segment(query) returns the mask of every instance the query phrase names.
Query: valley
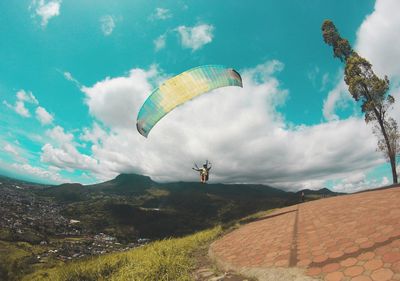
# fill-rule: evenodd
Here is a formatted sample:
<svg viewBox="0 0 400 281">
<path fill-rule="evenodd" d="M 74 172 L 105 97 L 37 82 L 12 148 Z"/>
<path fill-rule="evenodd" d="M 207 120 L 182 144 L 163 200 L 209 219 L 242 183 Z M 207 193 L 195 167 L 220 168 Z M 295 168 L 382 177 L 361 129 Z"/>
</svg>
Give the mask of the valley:
<svg viewBox="0 0 400 281">
<path fill-rule="evenodd" d="M 52 267 L 73 260 L 102 255 L 106 253 L 119 252 L 138 247 L 151 241 L 171 237 L 181 237 L 220 225 L 228 227 L 241 218 L 260 211 L 287 206 L 298 203 L 300 199 L 299 193 L 288 192 L 262 185 L 244 185 L 206 184 L 181 182 L 173 183 L 158 183 L 145 176 L 130 174 L 123 174 L 110 181 L 94 185 L 66 184 L 55 186 L 41 185 L 2 177 L 0 187 L 0 245 L 1 259 L 0 276 L 6 280 L 18 280 L 24 275 L 40 269 Z M 328 190 L 306 192 L 306 198 L 310 200 L 336 195 Z"/>
</svg>

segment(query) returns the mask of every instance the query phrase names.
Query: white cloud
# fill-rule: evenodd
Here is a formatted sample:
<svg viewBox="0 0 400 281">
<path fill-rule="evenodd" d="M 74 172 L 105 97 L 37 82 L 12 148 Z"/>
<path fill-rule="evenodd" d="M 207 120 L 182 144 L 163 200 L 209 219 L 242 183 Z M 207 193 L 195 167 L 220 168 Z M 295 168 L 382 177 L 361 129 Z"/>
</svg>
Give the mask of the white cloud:
<svg viewBox="0 0 400 281">
<path fill-rule="evenodd" d="M 319 91 L 321 91 L 325 90 L 326 87 L 329 82 L 329 73 L 321 73 L 321 71 L 319 67 L 318 66 L 314 66 L 314 68 L 313 68 L 307 72 L 307 77 L 311 82 L 314 88 L 318 88 Z"/>
<path fill-rule="evenodd" d="M 316 80 L 320 72 L 320 70 L 318 66 L 313 66 L 315 67 L 307 72 L 307 77 L 312 83 L 315 88 L 316 85 Z"/>
<path fill-rule="evenodd" d="M 56 142 L 58 144 L 72 144 L 74 138 L 73 134 L 69 133 L 66 133 L 62 127 L 61 126 L 57 126 L 47 131 L 46 130 L 46 135 L 52 140 Z"/>
<path fill-rule="evenodd" d="M 25 103 L 27 103 L 37 105 L 39 104 L 38 100 L 35 97 L 32 93 L 33 92 L 27 92 L 23 90 L 19 90 L 16 94 L 16 101 L 14 106 L 10 104 L 6 101 L 3 101 L 3 104 L 9 108 L 13 110 L 18 114 L 24 117 L 30 117 L 31 115 L 28 109 L 26 108 Z"/>
<path fill-rule="evenodd" d="M 387 177 L 383 177 L 382 179 L 381 186 L 386 186 L 390 184 L 390 182 L 388 178 Z"/>
<path fill-rule="evenodd" d="M 19 90 L 16 94 L 16 100 L 15 105 L 10 105 L 7 101 L 3 101 L 4 105 L 13 110 L 18 114 L 26 118 L 31 117 L 30 109 L 26 107 L 26 104 L 30 104 L 31 110 L 33 110 L 32 105 L 33 103 L 33 107 L 36 107 L 35 111 L 36 119 L 43 125 L 48 125 L 53 122 L 54 116 L 47 111 L 44 107 L 40 106 L 38 101 L 35 96 L 31 92 L 27 92 L 23 90 Z"/>
<path fill-rule="evenodd" d="M 98 123 L 94 123 L 92 127 L 93 128 L 85 128 L 83 129 L 83 133 L 80 137 L 81 140 L 95 144 L 100 144 L 102 139 L 107 135 L 107 133 Z"/>
<path fill-rule="evenodd" d="M 192 27 L 180 26 L 171 30 L 168 30 L 153 41 L 155 47 L 155 51 L 158 51 L 166 47 L 166 42 L 167 36 L 176 32 L 181 43 L 182 47 L 192 49 L 193 52 L 201 48 L 205 45 L 212 42 L 213 38 L 213 34 L 214 28 L 212 25 L 206 24 L 202 24 Z"/>
<path fill-rule="evenodd" d="M 311 180 L 300 182 L 295 186 L 295 188 L 292 187 L 291 190 L 300 190 L 305 189 L 318 190 L 326 187 L 326 180 L 322 179 L 318 179 L 316 180 Z M 283 186 L 283 188 L 288 188 L 288 186 Z"/>
<path fill-rule="evenodd" d="M 330 73 L 324 73 L 322 77 L 320 91 L 321 91 L 325 90 L 326 87 L 329 82 L 330 79 L 329 74 Z"/>
<path fill-rule="evenodd" d="M 14 108 L 15 112 L 24 117 L 29 117 L 31 116 L 23 101 L 17 101 Z"/>
<path fill-rule="evenodd" d="M 62 170 L 58 167 L 54 166 L 49 166 L 48 169 L 49 170 L 53 172 L 58 172 Z"/>
<path fill-rule="evenodd" d="M 19 90 L 16 95 L 18 101 L 27 102 L 33 104 L 38 105 L 39 103 L 35 96 L 31 93 L 33 92 L 27 92 L 23 90 Z"/>
<path fill-rule="evenodd" d="M 385 186 L 389 185 L 390 183 L 389 179 L 385 176 L 380 179 L 367 179 L 365 173 L 355 173 L 354 175 L 350 175 L 344 179 L 336 181 L 331 190 L 337 192 L 356 192 L 368 189 L 373 189 L 378 187 Z"/>
<path fill-rule="evenodd" d="M 357 33 L 356 49 L 359 54 L 369 60 L 373 64 L 373 69 L 382 79 L 384 75 L 388 75 L 391 83 L 391 94 L 395 97 L 396 101 L 391 115 L 400 123 L 400 64 L 395 62 L 400 61 L 400 37 L 396 35 L 400 29 L 400 19 L 397 12 L 400 8 L 400 2 L 395 0 L 377 0 L 375 4 L 374 11 L 364 20 Z"/>
<path fill-rule="evenodd" d="M 66 170 L 72 172 L 77 169 L 80 170 L 84 170 L 92 172 L 97 179 L 101 180 L 111 178 L 118 174 L 108 169 L 101 168 L 99 161 L 90 156 L 78 151 L 77 144 L 74 139 L 74 135 L 65 131 L 61 126 L 57 126 L 50 130 L 47 130 L 46 134 L 50 138 L 50 142 L 46 143 L 42 148 L 41 161 L 50 165 L 57 168 Z"/>
<path fill-rule="evenodd" d="M 337 110 L 346 108 L 350 105 L 355 105 L 350 94 L 347 89 L 347 85 L 345 83 L 343 79 L 336 85 L 336 87 L 329 92 L 327 97 L 324 101 L 323 106 L 323 115 L 326 120 L 331 121 L 340 119 L 336 112 Z"/>
<path fill-rule="evenodd" d="M 52 0 L 48 1 L 44 0 L 32 0 L 31 4 L 29 8 L 34 11 L 35 15 L 35 16 L 39 16 L 41 19 L 41 26 L 46 27 L 48 23 L 48 21 L 52 18 L 60 15 L 60 9 L 62 1 L 60 0 Z"/>
<path fill-rule="evenodd" d="M 345 183 L 357 184 L 362 182 L 366 180 L 366 174 L 363 172 L 358 172 L 360 173 L 355 173 L 349 176 L 345 179 L 342 181 Z"/>
<path fill-rule="evenodd" d="M 16 148 L 12 145 L 8 143 L 4 146 L 3 150 L 4 148 L 4 152 L 5 151 L 15 156 L 19 156 L 19 154 Z"/>
<path fill-rule="evenodd" d="M 397 35 L 400 28 L 400 18 L 397 11 L 400 9 L 400 2 L 396 0 L 376 0 L 373 13 L 364 20 L 357 33 L 357 38 L 356 49 L 360 55 L 368 59 L 373 65 L 374 71 L 381 76 L 386 74 L 390 77 L 400 77 L 400 65 L 394 62 L 400 61 L 400 37 Z"/>
<path fill-rule="evenodd" d="M 3 100 L 3 103 L 7 108 L 12 109 L 13 109 L 13 106 L 7 102 L 8 101 Z"/>
<path fill-rule="evenodd" d="M 157 71 L 155 67 L 153 67 L 148 70 L 136 69 L 131 70 L 128 77 L 108 78 L 97 83 L 91 87 L 82 87 L 82 91 L 85 93 L 86 97 L 85 101 L 89 108 L 89 112 L 99 120 L 109 127 L 122 127 L 131 128 L 136 126 L 137 106 L 145 100 L 147 94 L 149 94 L 153 87 L 151 83 L 152 79 L 157 79 Z"/>
<path fill-rule="evenodd" d="M 52 123 L 54 118 L 46 109 L 40 106 L 38 106 L 36 110 L 36 117 L 42 125 L 47 125 Z"/>
<path fill-rule="evenodd" d="M 25 163 L 26 164 L 19 164 L 15 163 L 11 165 L 13 169 L 17 170 L 20 173 L 27 174 L 43 180 L 48 180 L 59 183 L 63 183 L 70 182 L 70 180 L 64 178 L 56 171 L 50 169 L 44 168 L 42 168 Z"/>
<path fill-rule="evenodd" d="M 24 148 L 21 145 L 18 140 L 14 140 L 14 141 L 11 140 L 12 136 L 1 138 L 0 139 L 0 155 L 2 151 L 12 156 L 12 162 L 15 163 L 25 163 L 29 160 L 28 159 L 32 158 L 35 153 L 28 151 Z"/>
<path fill-rule="evenodd" d="M 153 14 L 149 16 L 150 20 L 165 20 L 169 18 L 172 18 L 172 14 L 169 9 L 163 8 L 158 8 L 160 7 L 156 8 Z"/>
<path fill-rule="evenodd" d="M 72 75 L 73 74 L 67 71 L 62 71 L 58 69 L 56 70 L 60 73 L 61 73 L 66 80 L 72 82 L 76 87 L 80 89 L 82 86 L 80 82 Z"/>
<path fill-rule="evenodd" d="M 51 164 L 62 169 L 66 169 L 68 168 L 73 169 L 91 170 L 93 171 L 97 170 L 97 161 L 88 155 L 82 154 L 71 144 L 64 144 L 60 147 L 56 147 L 51 144 L 47 143 L 42 148 L 42 154 L 41 159 L 43 162 Z"/>
<path fill-rule="evenodd" d="M 100 18 L 101 28 L 101 29 L 104 35 L 107 36 L 111 35 L 113 31 L 116 26 L 115 20 L 113 16 L 109 15 L 106 15 Z"/>
<path fill-rule="evenodd" d="M 158 51 L 164 48 L 165 48 L 166 44 L 166 34 L 162 34 L 164 35 L 161 35 L 156 39 L 153 41 L 155 46 L 155 50 Z"/>
<path fill-rule="evenodd" d="M 213 39 L 214 26 L 207 24 L 201 24 L 193 27 L 181 26 L 177 27 L 176 29 L 180 36 L 182 46 L 185 48 L 189 48 L 195 51 L 199 49 L 205 45 L 211 43 Z"/>
<path fill-rule="evenodd" d="M 69 81 L 74 81 L 75 80 L 70 72 L 63 72 L 64 77 Z"/>
<path fill-rule="evenodd" d="M 289 189 L 321 187 L 326 180 L 344 178 L 355 173 L 363 172 L 383 162 L 381 155 L 375 152 L 375 140 L 371 132 L 362 119 L 350 118 L 312 126 L 300 126 L 289 128 L 277 108 L 285 103 L 288 92 L 280 87 L 279 82 L 274 76 L 276 72 L 282 70 L 283 64 L 277 61 L 272 61 L 241 71 L 245 88 L 230 87 L 222 88 L 201 96 L 175 109 L 161 120 L 154 128 L 147 140 L 138 134 L 135 127 L 137 112 L 152 88 L 151 81 L 161 75 L 157 69 L 146 70 L 133 69 L 127 77 L 108 78 L 90 87 L 83 88 L 90 113 L 111 130 L 107 132 L 95 127 L 91 130 L 87 128 L 82 138 L 93 141 L 91 157 L 98 160 L 102 171 L 115 173 L 132 172 L 146 174 L 159 181 L 196 180 L 198 176 L 190 170 L 194 162 L 199 163 L 208 158 L 214 165 L 211 180 L 219 182 L 248 183 L 262 183 Z"/>
</svg>

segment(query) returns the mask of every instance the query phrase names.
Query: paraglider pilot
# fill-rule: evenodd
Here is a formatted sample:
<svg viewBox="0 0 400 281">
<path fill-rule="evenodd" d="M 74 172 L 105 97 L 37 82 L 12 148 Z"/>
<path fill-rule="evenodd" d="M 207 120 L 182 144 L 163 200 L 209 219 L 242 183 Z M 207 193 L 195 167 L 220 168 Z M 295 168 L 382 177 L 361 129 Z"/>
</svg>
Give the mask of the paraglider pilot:
<svg viewBox="0 0 400 281">
<path fill-rule="evenodd" d="M 208 181 L 209 177 L 209 172 L 211 169 L 211 163 L 208 162 L 208 159 L 205 164 L 204 164 L 202 168 L 198 168 L 197 164 L 195 164 L 195 167 L 191 168 L 194 170 L 200 172 L 200 177 L 201 183 L 205 183 L 204 184 Z"/>
</svg>

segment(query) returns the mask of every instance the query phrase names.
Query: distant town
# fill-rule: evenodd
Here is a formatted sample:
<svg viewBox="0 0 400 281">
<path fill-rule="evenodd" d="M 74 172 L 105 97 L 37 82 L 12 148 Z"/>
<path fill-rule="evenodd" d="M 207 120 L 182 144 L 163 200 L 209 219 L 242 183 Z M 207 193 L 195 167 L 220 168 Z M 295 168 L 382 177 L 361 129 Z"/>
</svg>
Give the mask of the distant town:
<svg viewBox="0 0 400 281">
<path fill-rule="evenodd" d="M 34 189 L 43 188 L 43 186 L 33 184 L 25 182 L 15 182 L 6 178 L 0 178 L 0 240 L 11 242 L 28 242 L 34 245 L 39 245 L 47 250 L 34 257 L 38 262 L 46 262 L 50 259 L 54 258 L 64 261 L 113 252 L 126 250 L 143 245 L 151 240 L 144 238 L 138 239 L 136 243 L 122 244 L 116 238 L 104 233 L 100 233 L 94 234 L 83 228 L 80 224 L 79 218 L 70 218 L 64 217 L 61 213 L 63 205 L 56 204 L 49 199 L 38 196 L 34 193 Z"/>
</svg>

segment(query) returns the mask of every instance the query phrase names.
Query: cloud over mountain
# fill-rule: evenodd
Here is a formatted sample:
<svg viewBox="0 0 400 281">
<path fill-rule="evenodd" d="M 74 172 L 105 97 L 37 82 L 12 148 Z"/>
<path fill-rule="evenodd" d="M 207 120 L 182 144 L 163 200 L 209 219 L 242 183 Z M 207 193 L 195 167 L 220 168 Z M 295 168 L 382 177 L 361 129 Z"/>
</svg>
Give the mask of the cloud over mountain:
<svg viewBox="0 0 400 281">
<path fill-rule="evenodd" d="M 137 112 L 152 88 L 153 82 L 158 76 L 165 75 L 155 68 L 145 69 L 132 69 L 127 77 L 108 78 L 82 90 L 85 94 L 90 113 L 107 128 L 108 132 L 97 125 L 84 131 L 86 139 L 91 142 L 92 157 L 98 160 L 101 169 L 121 173 L 135 172 L 145 174 L 162 181 L 194 180 L 198 177 L 190 169 L 194 162 L 200 162 L 209 159 L 214 165 L 212 180 L 225 182 L 262 183 L 293 189 L 319 184 L 330 178 L 338 178 L 371 168 L 382 162 L 380 155 L 375 152 L 375 140 L 371 132 L 362 119 L 354 118 L 333 121 L 312 126 L 289 126 L 279 109 L 285 102 L 289 94 L 275 77 L 276 73 L 283 70 L 283 63 L 273 60 L 242 71 L 244 89 L 230 87 L 218 89 L 211 93 L 203 95 L 174 110 L 160 121 L 152 131 L 147 140 L 138 134 L 135 127 Z"/>
</svg>

